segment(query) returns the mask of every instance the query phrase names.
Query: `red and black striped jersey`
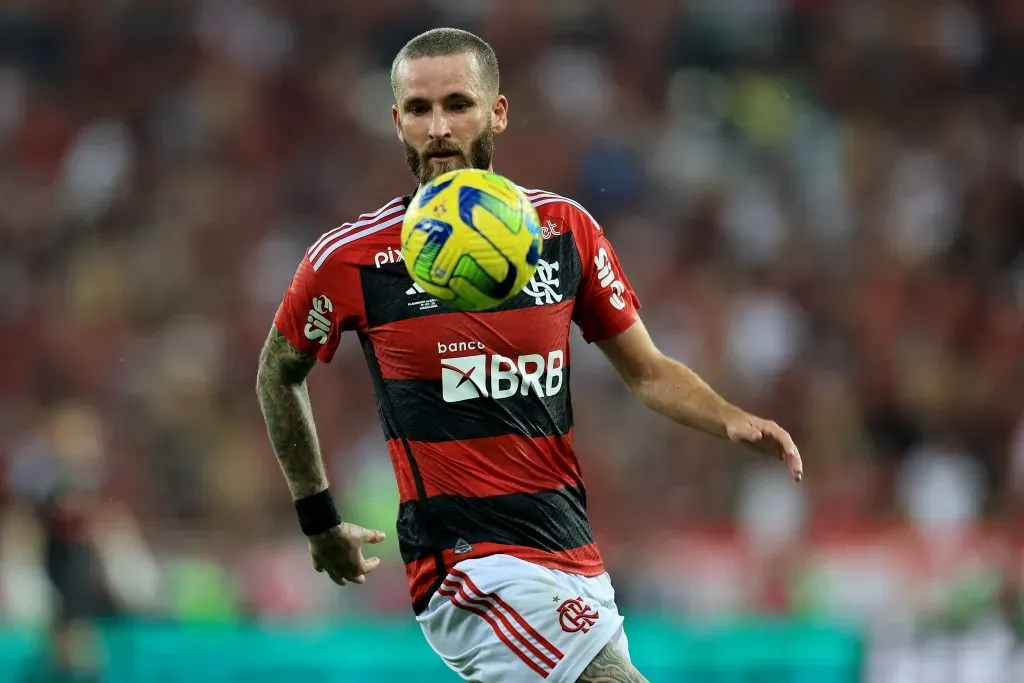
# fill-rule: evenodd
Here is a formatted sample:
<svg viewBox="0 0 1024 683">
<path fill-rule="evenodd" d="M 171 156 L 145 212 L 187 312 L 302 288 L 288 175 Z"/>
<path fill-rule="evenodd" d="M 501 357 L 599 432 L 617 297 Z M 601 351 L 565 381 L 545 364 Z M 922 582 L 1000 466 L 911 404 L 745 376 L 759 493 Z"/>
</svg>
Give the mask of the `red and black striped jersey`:
<svg viewBox="0 0 1024 683">
<path fill-rule="evenodd" d="M 472 313 L 455 310 L 420 290 L 407 274 L 400 249 L 401 224 L 410 197 L 397 197 L 376 211 L 324 234 L 307 251 L 276 314 L 275 327 L 299 350 L 330 363 L 344 330 L 357 333 L 372 377 L 381 421 L 401 496 L 396 530 L 416 612 L 422 611 L 451 566 L 460 560 L 496 553 L 506 553 L 551 568 L 593 577 L 605 571 L 586 512 L 585 487 L 573 445 L 573 418 L 569 387 L 571 323 L 576 322 L 588 343 L 621 334 L 637 320 L 639 304 L 599 223 L 577 202 L 550 192 L 525 190 L 540 217 L 545 242 L 536 273 L 521 293 L 494 310 Z"/>
</svg>

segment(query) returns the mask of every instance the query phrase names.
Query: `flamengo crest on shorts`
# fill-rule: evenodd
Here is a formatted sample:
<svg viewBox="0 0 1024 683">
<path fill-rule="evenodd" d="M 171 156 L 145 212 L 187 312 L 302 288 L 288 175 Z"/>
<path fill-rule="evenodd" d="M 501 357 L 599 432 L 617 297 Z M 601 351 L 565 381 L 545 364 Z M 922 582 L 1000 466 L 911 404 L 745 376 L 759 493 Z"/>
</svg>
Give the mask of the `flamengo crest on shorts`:
<svg viewBox="0 0 1024 683">
<path fill-rule="evenodd" d="M 599 612 L 594 610 L 583 602 L 582 597 L 578 597 L 566 600 L 560 604 L 557 610 L 559 614 L 559 622 L 563 630 L 570 633 L 581 631 L 585 633 L 594 625 L 600 616 Z"/>
</svg>

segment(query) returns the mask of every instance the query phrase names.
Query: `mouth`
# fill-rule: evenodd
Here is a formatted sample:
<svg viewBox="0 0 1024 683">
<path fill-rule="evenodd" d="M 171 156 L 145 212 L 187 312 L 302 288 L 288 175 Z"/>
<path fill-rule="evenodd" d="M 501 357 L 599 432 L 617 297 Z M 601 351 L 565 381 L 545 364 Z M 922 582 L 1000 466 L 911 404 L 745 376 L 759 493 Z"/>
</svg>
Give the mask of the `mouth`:
<svg viewBox="0 0 1024 683">
<path fill-rule="evenodd" d="M 435 153 L 431 153 L 428 157 L 428 161 L 432 164 L 446 164 L 456 160 L 460 156 L 458 152 L 437 152 Z"/>
</svg>

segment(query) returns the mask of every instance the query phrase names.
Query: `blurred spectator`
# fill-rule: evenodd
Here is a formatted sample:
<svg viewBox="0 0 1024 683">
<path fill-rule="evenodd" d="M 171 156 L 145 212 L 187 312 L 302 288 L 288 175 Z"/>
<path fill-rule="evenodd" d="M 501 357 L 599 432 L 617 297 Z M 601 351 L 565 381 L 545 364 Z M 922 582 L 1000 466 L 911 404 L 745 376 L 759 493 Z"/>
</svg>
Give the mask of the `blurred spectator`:
<svg viewBox="0 0 1024 683">
<path fill-rule="evenodd" d="M 2 546 L 7 593 L 4 601 L 12 614 L 51 622 L 51 663 L 42 665 L 44 680 L 89 681 L 99 671 L 94 630 L 98 620 L 112 617 L 130 607 L 152 607 L 156 596 L 155 569 L 133 521 L 122 507 L 111 504 L 103 494 L 104 466 L 104 442 L 101 424 L 90 410 L 72 406 L 64 406 L 44 416 L 40 425 L 15 452 L 7 472 L 8 505 L 3 520 Z M 42 573 L 54 592 L 34 590 Z M 35 549 L 35 556 L 23 550 Z M 52 617 L 48 613 L 52 598 Z"/>
</svg>

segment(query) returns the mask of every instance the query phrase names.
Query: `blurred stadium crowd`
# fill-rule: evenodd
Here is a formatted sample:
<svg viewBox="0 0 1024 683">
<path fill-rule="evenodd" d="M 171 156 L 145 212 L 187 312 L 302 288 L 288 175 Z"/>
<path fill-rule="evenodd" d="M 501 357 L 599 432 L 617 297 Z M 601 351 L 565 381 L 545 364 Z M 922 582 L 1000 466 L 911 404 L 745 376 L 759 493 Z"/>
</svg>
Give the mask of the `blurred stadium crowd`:
<svg viewBox="0 0 1024 683">
<path fill-rule="evenodd" d="M 0 3 L 0 444 L 5 514 L 0 537 L 0 616 L 22 624 L 42 620 L 53 600 L 42 570 L 48 540 L 95 532 L 117 601 L 144 611 L 195 618 L 286 617 L 331 613 L 409 613 L 398 550 L 389 542 L 385 566 L 363 588 L 339 590 L 309 569 L 306 548 L 264 431 L 253 389 L 257 355 L 285 287 L 306 246 L 322 232 L 413 188 L 390 118 L 389 60 L 407 39 L 430 26 L 449 24 L 476 30 L 496 47 L 510 104 L 510 130 L 497 141 L 496 169 L 523 185 L 561 192 L 585 204 L 610 233 L 656 341 L 741 405 L 791 429 L 805 454 L 805 486 L 791 485 L 784 469 L 668 423 L 631 398 L 597 351 L 574 339 L 572 373 L 578 439 L 593 519 L 625 608 L 689 616 L 743 612 L 821 612 L 890 624 L 988 615 L 999 605 L 1022 609 L 1014 587 L 1024 575 L 1024 546 L 1012 530 L 1024 513 L 1024 4 L 1007 0 L 564 0 L 378 0 L 354 3 L 313 0 L 26 0 Z M 345 516 L 393 532 L 397 497 L 362 356 L 353 337 L 310 381 L 319 432 Z"/>
</svg>

